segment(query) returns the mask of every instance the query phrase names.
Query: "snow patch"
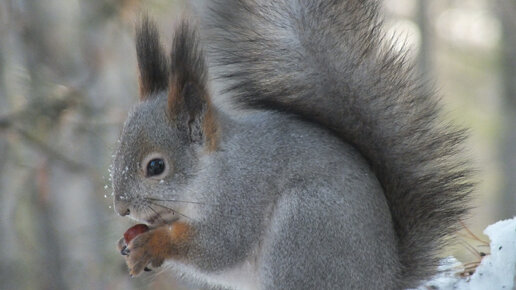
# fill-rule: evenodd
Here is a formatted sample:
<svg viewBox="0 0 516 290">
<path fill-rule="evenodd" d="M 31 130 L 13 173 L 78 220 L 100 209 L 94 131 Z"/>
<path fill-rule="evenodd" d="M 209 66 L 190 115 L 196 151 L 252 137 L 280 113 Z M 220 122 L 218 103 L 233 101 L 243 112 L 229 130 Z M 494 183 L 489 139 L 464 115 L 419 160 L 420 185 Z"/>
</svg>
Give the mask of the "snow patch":
<svg viewBox="0 0 516 290">
<path fill-rule="evenodd" d="M 449 257 L 442 260 L 439 269 L 439 274 L 416 289 L 428 289 L 454 289 L 461 290 L 469 289 L 473 290 L 498 289 L 514 289 L 516 277 L 516 216 L 514 218 L 498 222 L 487 227 L 483 232 L 491 239 L 490 248 L 490 254 L 483 257 L 481 263 L 476 269 L 473 275 L 466 277 L 461 277 L 459 274 L 464 271 L 464 266 L 453 257 Z"/>
</svg>

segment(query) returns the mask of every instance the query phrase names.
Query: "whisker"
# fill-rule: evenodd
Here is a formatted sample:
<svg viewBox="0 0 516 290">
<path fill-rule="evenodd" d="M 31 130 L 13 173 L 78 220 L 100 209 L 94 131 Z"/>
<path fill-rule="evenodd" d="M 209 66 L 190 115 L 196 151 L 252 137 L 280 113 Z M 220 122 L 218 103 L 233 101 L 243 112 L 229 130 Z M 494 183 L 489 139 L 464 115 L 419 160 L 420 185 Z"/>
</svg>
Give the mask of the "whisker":
<svg viewBox="0 0 516 290">
<path fill-rule="evenodd" d="M 157 219 L 162 220 L 163 220 L 163 219 L 160 213 L 155 210 L 151 205 L 147 204 L 146 207 L 147 208 L 154 212 L 157 218 Z"/>
<path fill-rule="evenodd" d="M 171 211 L 180 215 L 186 216 L 178 212 L 178 211 L 168 207 L 167 206 L 156 203 L 151 203 L 153 204 L 161 207 Z M 222 217 L 237 218 L 241 217 L 241 215 L 233 214 L 223 214 L 219 212 L 218 215 Z"/>
<path fill-rule="evenodd" d="M 155 205 L 166 209 L 174 213 L 175 214 L 177 214 L 190 220 L 195 221 L 193 218 L 186 216 L 188 215 L 182 214 L 182 213 L 163 205 L 156 203 L 152 203 L 150 204 Z M 154 208 L 153 211 L 155 211 Z"/>
<path fill-rule="evenodd" d="M 176 210 L 172 209 L 168 207 L 157 203 L 153 203 L 151 202 L 152 205 L 160 206 L 161 207 L 173 212 L 173 213 L 177 213 L 177 214 L 193 221 L 197 221 L 181 213 Z M 225 234 L 224 232 L 217 228 L 208 225 L 209 228 L 215 231 L 219 235 L 226 239 Z M 234 216 L 229 216 L 232 217 L 236 217 Z"/>
<path fill-rule="evenodd" d="M 148 200 L 164 202 L 169 202 L 184 203 L 200 205 L 215 205 L 213 206 L 220 205 L 225 205 L 230 204 L 229 202 L 221 203 L 209 203 L 197 201 L 178 200 L 176 199 L 165 199 L 151 198 L 147 198 Z M 271 202 L 267 201 L 263 201 L 261 202 L 257 202 L 252 205 L 247 204 L 246 206 L 253 206 L 255 207 L 269 204 Z M 239 203 L 234 203 L 237 204 L 241 204 Z"/>
<path fill-rule="evenodd" d="M 176 200 L 174 199 L 164 199 L 150 198 L 146 198 L 149 200 L 155 201 L 170 202 L 187 203 L 193 204 L 206 205 L 213 205 L 211 204 L 207 204 L 203 202 L 193 201 Z"/>
<path fill-rule="evenodd" d="M 161 214 L 156 211 L 151 205 L 147 205 L 147 209 L 148 208 L 154 212 L 158 218 L 161 218 Z"/>
</svg>

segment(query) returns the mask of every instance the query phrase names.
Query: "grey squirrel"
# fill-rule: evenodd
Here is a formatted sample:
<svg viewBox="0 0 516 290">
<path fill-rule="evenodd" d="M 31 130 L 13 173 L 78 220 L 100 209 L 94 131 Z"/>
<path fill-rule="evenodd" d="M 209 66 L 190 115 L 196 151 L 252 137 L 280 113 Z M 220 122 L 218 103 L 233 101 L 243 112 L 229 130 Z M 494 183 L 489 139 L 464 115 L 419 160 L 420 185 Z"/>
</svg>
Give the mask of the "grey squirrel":
<svg viewBox="0 0 516 290">
<path fill-rule="evenodd" d="M 193 1 L 200 28 L 185 19 L 176 29 L 170 56 L 163 51 L 156 26 L 145 17 L 137 31 L 137 54 L 140 76 L 140 101 L 130 113 L 122 132 L 114 163 L 113 183 L 116 212 L 149 225 L 151 229 L 137 236 L 127 245 L 119 244 L 132 276 L 138 275 L 147 267 L 159 267 L 164 263 L 202 287 L 242 289 L 398 289 L 416 286 L 436 272 L 437 252 L 467 213 L 469 194 L 473 187 L 470 165 L 462 153 L 464 131 L 442 121 L 435 93 L 416 77 L 404 54 L 389 48 L 383 40 L 378 1 L 369 0 L 213 0 Z M 213 105 L 212 99 L 224 96 L 242 112 L 233 115 Z"/>
</svg>

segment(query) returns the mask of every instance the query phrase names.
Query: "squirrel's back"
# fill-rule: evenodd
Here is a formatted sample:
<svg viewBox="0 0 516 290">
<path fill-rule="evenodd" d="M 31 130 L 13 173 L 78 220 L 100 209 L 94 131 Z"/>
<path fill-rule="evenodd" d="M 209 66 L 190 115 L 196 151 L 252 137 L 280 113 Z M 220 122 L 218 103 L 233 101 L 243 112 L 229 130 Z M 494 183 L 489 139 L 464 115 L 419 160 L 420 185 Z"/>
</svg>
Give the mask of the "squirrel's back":
<svg viewBox="0 0 516 290">
<path fill-rule="evenodd" d="M 388 202 L 398 240 L 397 248 L 402 266 L 399 287 L 417 286 L 417 282 L 435 273 L 437 261 L 436 254 L 449 234 L 454 232 L 467 211 L 467 199 L 472 187 L 469 164 L 461 154 L 464 131 L 439 120 L 440 109 L 435 97 L 435 92 L 415 77 L 411 65 L 403 54 L 385 44 L 378 9 L 378 2 L 371 0 L 328 1 L 316 0 L 214 0 L 199 4 L 204 31 L 211 64 L 210 68 L 216 83 L 222 84 L 218 93 L 228 94 L 233 102 L 245 108 L 262 109 L 287 112 L 329 129 L 354 147 L 365 157 L 381 184 Z"/>
</svg>

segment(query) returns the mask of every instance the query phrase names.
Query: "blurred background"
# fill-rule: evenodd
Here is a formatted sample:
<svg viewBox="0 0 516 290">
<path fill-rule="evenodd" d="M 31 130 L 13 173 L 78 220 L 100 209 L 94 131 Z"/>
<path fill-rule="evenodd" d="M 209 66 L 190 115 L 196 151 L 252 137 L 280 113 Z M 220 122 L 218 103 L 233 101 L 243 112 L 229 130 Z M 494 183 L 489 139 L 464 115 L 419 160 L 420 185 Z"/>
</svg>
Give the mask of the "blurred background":
<svg viewBox="0 0 516 290">
<path fill-rule="evenodd" d="M 119 132 L 130 106 L 136 102 L 138 89 L 133 38 L 135 21 L 140 13 L 145 11 L 157 20 L 165 43 L 169 42 L 174 21 L 185 5 L 182 1 L 142 0 L 0 0 L 0 289 L 142 289 L 181 288 L 168 273 L 152 273 L 130 280 L 124 261 L 114 246 L 130 222 L 114 214 L 108 169 Z M 396 35 L 396 46 L 416 59 L 421 72 L 435 83 L 444 102 L 448 117 L 472 129 L 468 147 L 479 171 L 479 180 L 472 215 L 465 223 L 469 230 L 480 236 L 483 229 L 495 221 L 516 215 L 516 16 L 516 0 L 386 0 L 384 4 L 387 32 Z M 467 262 L 478 259 L 465 244 L 477 247 L 479 242 L 462 237 L 459 246 L 448 251 Z"/>
</svg>

